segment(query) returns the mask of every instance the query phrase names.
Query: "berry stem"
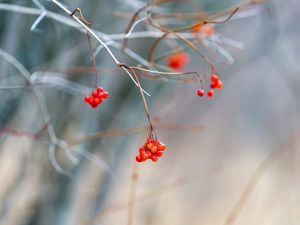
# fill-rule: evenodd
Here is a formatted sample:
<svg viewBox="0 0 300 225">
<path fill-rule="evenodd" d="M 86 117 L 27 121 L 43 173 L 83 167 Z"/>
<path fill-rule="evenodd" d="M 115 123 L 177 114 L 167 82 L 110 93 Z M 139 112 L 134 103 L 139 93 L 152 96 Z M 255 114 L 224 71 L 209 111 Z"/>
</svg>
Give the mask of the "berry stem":
<svg viewBox="0 0 300 225">
<path fill-rule="evenodd" d="M 98 83 L 98 73 L 96 63 L 96 59 L 93 53 L 92 42 L 91 37 L 89 31 L 87 31 L 87 36 L 89 47 L 90 54 L 93 62 L 93 67 L 95 74 L 96 78 L 95 76 L 95 87 L 97 87 Z"/>
<path fill-rule="evenodd" d="M 128 66 L 124 64 L 119 64 L 119 66 L 129 70 L 133 75 L 138 85 L 139 89 L 144 105 L 144 107 L 149 124 L 150 128 L 150 134 L 151 136 L 154 132 L 154 128 L 151 121 L 149 110 L 144 94 L 142 90 L 143 90 L 141 86 L 140 82 L 137 75 L 132 67 Z"/>
</svg>

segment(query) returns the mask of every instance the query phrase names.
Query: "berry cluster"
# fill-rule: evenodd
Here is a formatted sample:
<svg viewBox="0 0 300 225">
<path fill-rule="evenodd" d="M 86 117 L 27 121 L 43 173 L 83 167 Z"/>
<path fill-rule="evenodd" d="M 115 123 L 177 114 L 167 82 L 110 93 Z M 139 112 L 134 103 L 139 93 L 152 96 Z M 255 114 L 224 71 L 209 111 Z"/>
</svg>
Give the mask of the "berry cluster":
<svg viewBox="0 0 300 225">
<path fill-rule="evenodd" d="M 183 52 L 182 52 L 171 55 L 167 59 L 167 66 L 172 69 L 178 71 L 182 71 L 187 64 L 189 63 L 189 59 L 190 59 L 189 55 Z"/>
<path fill-rule="evenodd" d="M 210 87 L 211 89 L 207 91 L 207 96 L 209 97 L 213 97 L 214 95 L 214 89 L 222 89 L 223 85 L 221 80 L 220 80 L 218 75 L 216 74 L 212 74 L 211 76 L 211 80 Z M 204 96 L 205 92 L 203 89 L 198 89 L 197 91 L 197 95 L 200 97 Z"/>
<path fill-rule="evenodd" d="M 92 107 L 95 108 L 100 104 L 102 103 L 102 100 L 108 98 L 109 96 L 108 92 L 104 91 L 102 87 L 97 87 L 90 95 L 85 97 L 84 100 L 84 101 Z"/>
<path fill-rule="evenodd" d="M 166 148 L 165 144 L 156 139 L 150 138 L 148 138 L 145 144 L 142 145 L 139 150 L 139 154 L 136 157 L 136 161 L 139 162 L 143 162 L 149 159 L 150 159 L 154 162 L 158 161 L 158 158 L 162 156 L 163 154 L 163 152 Z"/>
</svg>

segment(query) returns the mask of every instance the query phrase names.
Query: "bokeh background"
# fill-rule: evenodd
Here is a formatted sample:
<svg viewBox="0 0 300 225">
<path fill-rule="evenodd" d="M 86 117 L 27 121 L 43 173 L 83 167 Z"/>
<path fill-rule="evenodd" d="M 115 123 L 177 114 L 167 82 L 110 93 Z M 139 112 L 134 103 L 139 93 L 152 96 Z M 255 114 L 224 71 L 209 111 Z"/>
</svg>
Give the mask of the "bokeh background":
<svg viewBox="0 0 300 225">
<path fill-rule="evenodd" d="M 235 19 L 215 27 L 218 33 L 242 43 L 244 47 L 240 49 L 230 46 L 224 46 L 236 60 L 235 64 L 224 63 L 219 55 L 210 54 L 220 67 L 224 88 L 211 99 L 196 97 L 197 83 L 166 82 L 141 78 L 142 85 L 152 96 L 147 99 L 158 137 L 168 145 L 165 154 L 157 163 L 149 162 L 137 165 L 134 159 L 139 147 L 145 139 L 147 122 L 139 92 L 130 79 L 113 62 L 103 49 L 97 57 L 101 85 L 110 93 L 110 97 L 95 111 L 83 102 L 83 95 L 93 88 L 95 77 L 92 70 L 87 68 L 92 66 L 86 35 L 74 27 L 50 18 L 44 18 L 32 32 L 31 27 L 37 17 L 37 6 L 30 0 L 2 1 L 0 3 L 0 171 L 0 224 L 11 225 L 32 224 L 53 225 L 113 224 L 198 225 L 251 225 L 255 224 L 274 225 L 296 225 L 300 223 L 300 204 L 299 100 L 299 72 L 300 48 L 298 23 L 300 15 L 300 3 L 296 0 L 280 1 L 276 0 L 251 8 L 254 14 L 242 19 Z M 93 28 L 107 34 L 119 34 L 123 32 L 136 6 L 144 2 L 115 0 L 65 1 L 69 8 L 80 7 L 88 20 L 93 22 Z M 44 100 L 55 136 L 62 141 L 53 152 L 48 132 L 43 112 L 32 88 L 25 88 L 26 80 L 7 60 L 7 53 L 14 57 L 28 70 L 35 82 L 35 89 Z M 168 7 L 171 12 L 197 11 L 197 7 L 213 13 L 239 3 L 238 1 L 198 0 Z M 148 48 L 154 39 L 149 37 L 129 40 L 129 47 L 141 56 L 146 58 Z M 208 72 L 199 59 L 189 50 L 192 57 L 189 67 L 202 73 Z M 48 11 L 65 16 L 65 22 L 71 21 L 63 12 L 49 1 L 39 1 Z M 113 48 L 114 54 L 123 62 L 133 65 L 138 63 L 120 50 Z M 83 142 L 81 138 L 99 131 L 96 139 Z M 168 44 L 163 44 L 156 54 L 165 49 Z M 29 7 L 28 11 L 14 7 L 16 6 Z M 139 25 L 135 30 L 144 30 L 145 26 Z"/>
</svg>

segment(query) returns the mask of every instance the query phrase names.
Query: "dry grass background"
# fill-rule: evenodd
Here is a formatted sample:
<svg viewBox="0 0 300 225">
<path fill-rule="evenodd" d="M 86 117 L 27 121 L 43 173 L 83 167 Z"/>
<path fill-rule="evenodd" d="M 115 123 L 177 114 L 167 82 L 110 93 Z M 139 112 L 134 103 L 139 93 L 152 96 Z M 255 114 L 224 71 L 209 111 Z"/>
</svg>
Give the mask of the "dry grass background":
<svg viewBox="0 0 300 225">
<path fill-rule="evenodd" d="M 0 136 L 0 224 L 10 225 L 27 224 L 70 224 L 74 225 L 93 224 L 114 224 L 197 225 L 251 225 L 255 224 L 272 225 L 298 225 L 300 221 L 300 203 L 299 101 L 299 31 L 297 23 L 300 15 L 300 4 L 297 0 L 279 1 L 274 0 L 268 3 L 259 15 L 241 20 L 231 21 L 217 29 L 222 33 L 245 44 L 244 50 L 229 49 L 238 61 L 235 65 L 222 67 L 224 88 L 213 100 L 200 99 L 195 96 L 196 84 L 179 84 L 142 80 L 144 87 L 154 95 L 148 99 L 153 118 L 158 116 L 161 124 L 205 125 L 197 129 L 158 129 L 158 136 L 169 146 L 165 155 L 157 164 L 147 163 L 136 166 L 133 159 L 138 147 L 146 136 L 142 133 L 103 138 L 83 144 L 80 149 L 72 148 L 79 163 L 72 164 L 60 148 L 57 153 L 58 162 L 72 175 L 67 177 L 58 173 L 49 161 L 47 133 L 40 140 L 4 134 Z M 66 140 L 72 140 L 93 132 L 113 129 L 143 127 L 146 123 L 138 91 L 128 78 L 116 70 L 101 73 L 101 81 L 112 96 L 97 112 L 86 107 L 80 95 L 72 96 L 49 86 L 41 87 L 57 136 Z M 41 32 L 31 32 L 30 27 L 37 17 L 0 10 L 0 48 L 14 56 L 31 72 L 60 68 L 91 65 L 85 36 L 71 28 L 46 18 L 40 25 Z M 39 106 L 30 90 L 0 90 L 0 126 L 36 133 L 44 124 Z M 122 32 L 128 21 L 111 15 L 113 11 L 121 10 L 132 12 L 127 6 L 117 1 L 79 1 L 72 1 L 71 5 L 81 7 L 97 29 L 107 33 Z M 0 86 L 23 84 L 23 80 L 10 65 L 0 58 Z M 93 78 L 89 73 L 60 75 L 67 79 L 89 86 Z M 200 1 L 210 10 L 219 9 L 237 2 L 235 1 Z M 99 68 L 115 68 L 107 54 L 102 52 L 97 59 Z M 140 54 L 144 55 L 143 40 L 129 42 Z M 0 2 L 34 7 L 31 1 L 1 1 Z M 50 2 L 43 1 L 50 11 L 59 12 Z M 116 52 L 124 60 L 129 60 L 124 54 Z M 136 188 L 135 200 L 132 195 L 132 188 Z M 132 179 L 133 171 L 137 174 L 138 179 Z M 197 68 L 196 63 L 190 66 Z"/>
</svg>

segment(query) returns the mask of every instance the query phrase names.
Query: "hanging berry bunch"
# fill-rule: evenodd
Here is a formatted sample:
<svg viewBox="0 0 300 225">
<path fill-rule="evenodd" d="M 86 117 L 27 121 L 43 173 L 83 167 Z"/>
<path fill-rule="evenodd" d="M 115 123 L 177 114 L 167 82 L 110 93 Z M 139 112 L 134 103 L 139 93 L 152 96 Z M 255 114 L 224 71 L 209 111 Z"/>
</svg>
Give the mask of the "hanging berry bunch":
<svg viewBox="0 0 300 225">
<path fill-rule="evenodd" d="M 164 144 L 156 138 L 154 138 L 148 137 L 146 141 L 139 149 L 139 153 L 136 157 L 136 161 L 139 162 L 143 162 L 149 160 L 147 159 L 151 159 L 153 162 L 157 162 L 159 157 L 163 156 L 163 152 L 166 148 L 165 144 Z"/>
<path fill-rule="evenodd" d="M 214 96 L 214 89 L 222 89 L 223 85 L 222 81 L 220 80 L 218 75 L 216 74 L 212 74 L 211 77 L 210 90 L 207 91 L 207 96 L 210 97 L 210 98 Z M 205 90 L 202 88 L 197 90 L 197 94 L 200 98 L 201 97 L 205 95 Z"/>
<path fill-rule="evenodd" d="M 104 98 L 105 99 L 109 97 L 109 96 L 108 92 L 104 91 L 102 87 L 97 87 L 90 95 L 85 97 L 84 100 L 84 101 L 92 107 L 95 108 L 97 108 L 99 104 L 101 104 Z"/>
</svg>

